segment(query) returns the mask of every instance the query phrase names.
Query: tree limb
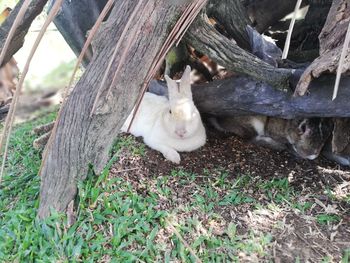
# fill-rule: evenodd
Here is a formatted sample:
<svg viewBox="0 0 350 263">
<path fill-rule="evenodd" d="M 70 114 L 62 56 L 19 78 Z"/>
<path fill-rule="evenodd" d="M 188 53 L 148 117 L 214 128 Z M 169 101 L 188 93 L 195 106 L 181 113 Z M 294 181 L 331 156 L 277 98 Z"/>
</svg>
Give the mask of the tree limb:
<svg viewBox="0 0 350 263">
<path fill-rule="evenodd" d="M 28 9 L 21 23 L 18 27 L 7 51 L 4 59 L 3 64 L 6 64 L 17 51 L 22 47 L 24 42 L 24 38 L 26 35 L 33 21 L 42 11 L 44 7 L 48 0 L 33 0 L 30 4 Z M 9 16 L 1 26 L 0 29 L 0 52 L 4 45 L 12 25 L 15 19 L 24 0 L 20 0 L 11 12 Z"/>
<path fill-rule="evenodd" d="M 292 70 L 288 69 L 276 68 L 270 65 L 248 52 L 241 48 L 233 41 L 227 38 L 214 29 L 215 28 L 208 23 L 206 15 L 202 12 L 197 18 L 191 26 L 185 36 L 185 40 L 191 44 L 195 49 L 207 55 L 216 62 L 230 70 L 239 73 L 246 74 L 256 79 L 268 83 L 278 89 L 287 89 L 289 86 L 289 79 L 292 74 Z"/>
<path fill-rule="evenodd" d="M 347 104 L 350 100 L 350 90 L 345 87 L 350 87 L 350 77 L 344 77 L 342 81 L 338 97 L 332 102 L 332 95 L 334 80 L 334 76 L 324 76 L 311 82 L 312 92 L 307 96 L 299 97 L 295 97 L 290 93 L 279 91 L 268 85 L 261 82 L 258 82 L 246 77 L 237 77 L 225 79 L 199 85 L 194 85 L 192 89 L 194 101 L 200 112 L 204 114 L 218 116 L 253 115 L 258 114 L 283 118 L 308 117 L 350 117 L 350 109 Z M 150 91 L 156 94 L 162 95 L 166 94 L 165 84 L 159 81 L 152 81 L 150 87 Z"/>
<path fill-rule="evenodd" d="M 335 73 L 338 67 L 340 56 L 346 33 L 350 17 L 350 6 L 347 0 L 334 0 L 328 14 L 326 22 L 319 37 L 320 43 L 320 56 L 314 60 L 310 66 L 305 70 L 300 79 L 295 91 L 295 95 L 301 96 L 305 94 L 309 87 L 310 83 L 313 79 L 318 78 L 325 73 Z M 342 68 L 342 72 L 347 72 L 350 68 L 350 53 L 348 48 L 344 61 L 344 64 Z"/>
<path fill-rule="evenodd" d="M 209 17 L 213 17 L 222 25 L 229 36 L 234 39 L 241 48 L 248 50 L 250 49 L 249 39 L 248 35 L 246 31 L 246 26 L 252 24 L 240 0 L 211 0 L 208 4 L 207 9 L 207 13 Z"/>
</svg>

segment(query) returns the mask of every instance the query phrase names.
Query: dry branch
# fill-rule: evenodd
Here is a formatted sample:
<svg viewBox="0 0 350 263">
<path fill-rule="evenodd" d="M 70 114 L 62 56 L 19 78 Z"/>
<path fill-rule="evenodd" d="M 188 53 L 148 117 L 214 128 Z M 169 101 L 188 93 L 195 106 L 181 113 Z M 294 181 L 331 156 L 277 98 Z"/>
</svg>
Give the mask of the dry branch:
<svg viewBox="0 0 350 263">
<path fill-rule="evenodd" d="M 347 30 L 347 28 L 350 18 L 350 5 L 347 0 L 335 0 L 333 3 L 328 15 L 325 25 L 319 37 L 320 41 L 320 56 L 312 62 L 312 63 L 305 71 L 299 81 L 295 94 L 295 95 L 303 96 L 308 89 L 309 85 L 312 80 L 319 77 L 324 73 L 335 73 L 337 69 L 343 45 Z M 350 71 L 350 54 L 348 49 L 345 56 L 342 72 Z"/>
<path fill-rule="evenodd" d="M 32 22 L 42 11 L 44 7 L 48 0 L 32 0 L 30 4 L 28 9 L 25 14 L 23 20 L 21 20 L 19 25 L 14 33 L 14 36 L 9 44 L 9 48 L 6 52 L 3 63 L 0 65 L 7 63 L 16 52 L 22 47 L 24 42 L 24 38 L 26 35 Z M 11 27 L 15 20 L 19 12 L 24 0 L 21 0 L 11 12 L 9 16 L 1 26 L 0 29 L 0 51 L 3 49 L 6 39 L 9 34 Z"/>
<path fill-rule="evenodd" d="M 3 140 L 5 137 L 5 147 L 0 174 L 0 183 L 1 181 L 5 165 L 10 136 L 15 116 L 16 109 L 18 101 L 24 82 L 25 78 L 27 74 L 33 57 L 41 40 L 45 33 L 47 28 L 54 18 L 58 12 L 63 0 L 56 0 L 56 1 L 53 7 L 45 21 L 33 45 L 25 65 L 16 89 L 13 100 L 11 104 L 10 109 L 8 113 L 4 127 L 4 132 L 2 135 L 0 145 L 0 151 L 2 148 Z"/>
<path fill-rule="evenodd" d="M 345 87 L 350 87 L 350 77 L 343 77 L 339 94 L 335 101 L 331 100 L 334 81 L 335 77 L 324 76 L 311 82 L 312 91 L 308 96 L 294 97 L 292 93 L 288 93 L 279 91 L 268 85 L 245 77 L 236 77 L 193 86 L 192 90 L 194 101 L 200 112 L 205 115 L 224 116 L 247 115 L 253 115 L 258 114 L 285 118 L 306 117 L 350 117 L 350 109 L 348 106 L 350 99 L 350 90 Z M 151 92 L 161 95 L 166 93 L 165 84 L 158 81 L 152 81 L 150 87 Z"/>
<path fill-rule="evenodd" d="M 207 13 L 209 17 L 214 17 L 218 22 L 225 30 L 229 37 L 234 39 L 241 48 L 248 50 L 250 49 L 249 38 L 246 30 L 246 26 L 252 24 L 240 0 L 211 0 L 208 4 L 207 9 Z"/>
<path fill-rule="evenodd" d="M 232 71 L 239 73 L 246 74 L 258 80 L 263 81 L 279 89 L 285 89 L 289 87 L 289 79 L 293 73 L 290 69 L 276 68 L 266 63 L 250 53 L 239 47 L 235 42 L 220 34 L 213 26 L 209 24 L 206 15 L 203 13 L 199 15 L 190 28 L 185 38 L 195 49 L 209 56 L 214 61 Z"/>
</svg>

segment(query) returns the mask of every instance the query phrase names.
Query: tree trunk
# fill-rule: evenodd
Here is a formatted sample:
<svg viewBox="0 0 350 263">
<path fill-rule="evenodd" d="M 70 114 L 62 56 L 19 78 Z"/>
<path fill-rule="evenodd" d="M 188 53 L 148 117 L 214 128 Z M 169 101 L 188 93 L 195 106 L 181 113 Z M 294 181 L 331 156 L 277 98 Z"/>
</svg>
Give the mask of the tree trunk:
<svg viewBox="0 0 350 263">
<path fill-rule="evenodd" d="M 137 35 L 133 44 L 127 43 L 131 45 L 126 57 L 125 63 L 119 74 L 119 81 L 112 89 L 112 93 L 108 100 L 103 99 L 109 88 L 106 84 L 102 91 L 102 96 L 99 102 L 96 114 L 90 115 L 96 96 L 110 57 L 119 38 L 138 1 L 128 0 L 116 0 L 110 16 L 100 33 L 97 42 L 98 50 L 82 77 L 64 105 L 59 115 L 56 133 L 51 139 L 51 146 L 47 147 L 40 174 L 42 179 L 40 195 L 39 217 L 49 216 L 50 208 L 60 211 L 64 210 L 77 192 L 77 181 L 85 178 L 88 168 L 88 164 L 92 164 L 98 174 L 109 159 L 109 149 L 117 135 L 125 119 L 132 109 L 145 78 L 151 67 L 153 60 L 159 52 L 170 30 L 191 0 L 181 0 L 177 1 L 157 0 L 142 1 L 141 10 L 136 16 L 128 31 L 127 36 L 135 27 L 139 27 L 142 33 Z M 118 53 L 113 64 L 108 84 L 111 80 L 116 69 L 116 65 L 122 54 L 123 47 Z"/>
</svg>

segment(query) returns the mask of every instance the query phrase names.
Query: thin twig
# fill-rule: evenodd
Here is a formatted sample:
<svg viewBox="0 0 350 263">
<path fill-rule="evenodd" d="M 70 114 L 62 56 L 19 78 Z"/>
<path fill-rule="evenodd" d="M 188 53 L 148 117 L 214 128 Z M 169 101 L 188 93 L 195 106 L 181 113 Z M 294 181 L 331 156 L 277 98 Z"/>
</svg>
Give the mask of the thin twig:
<svg viewBox="0 0 350 263">
<path fill-rule="evenodd" d="M 333 94 L 332 100 L 334 100 L 337 96 L 338 91 L 340 82 L 341 75 L 345 58 L 349 46 L 350 38 L 350 22 L 349 22 L 346 35 L 343 46 L 339 62 L 337 71 L 335 84 Z"/>
<path fill-rule="evenodd" d="M 12 103 L 5 124 L 3 138 L 6 138 L 6 142 L 5 147 L 2 163 L 0 174 L 0 184 L 2 179 L 3 174 L 8 150 L 9 140 L 13 124 L 16 108 L 22 87 L 26 76 L 29 70 L 30 64 L 39 44 L 40 43 L 45 32 L 49 25 L 57 14 L 61 6 L 63 0 L 56 0 L 40 32 L 37 37 L 29 55 L 20 78 L 18 85 L 16 88 Z M 2 149 L 2 145 L 0 145 L 0 149 Z"/>
<path fill-rule="evenodd" d="M 16 30 L 17 30 L 18 26 L 23 19 L 26 12 L 31 2 L 31 0 L 25 0 L 22 5 L 12 25 L 2 50 L 1 49 L 0 58 L 0 65 L 2 65 L 5 55 L 14 35 Z"/>
<path fill-rule="evenodd" d="M 113 174 L 125 172 L 136 170 L 139 170 L 141 168 L 130 168 L 128 169 L 124 169 L 116 171 L 111 172 L 113 173 Z"/>
<path fill-rule="evenodd" d="M 121 45 L 125 42 L 124 40 L 129 28 L 134 20 L 134 18 L 138 12 L 144 0 L 139 0 L 139 1 L 136 6 L 127 22 L 119 39 L 116 45 L 113 53 L 111 58 L 110 59 L 106 70 L 100 85 L 98 89 L 97 93 L 92 109 L 90 113 L 90 118 L 94 114 L 99 100 L 104 86 L 106 83 L 110 70 Z M 127 53 L 130 47 L 125 47 L 125 48 L 122 53 L 126 53 Z M 119 61 L 120 64 L 124 64 L 124 61 Z"/>
<path fill-rule="evenodd" d="M 1 50 L 0 57 L 0 65 L 2 64 L 6 53 L 10 43 L 12 39 L 19 24 L 23 19 L 24 15 L 28 8 L 31 1 L 29 0 L 25 0 L 22 5 L 12 25 L 8 35 L 5 42 L 3 49 Z M 0 142 L 0 154 L 3 146 L 3 142 L 6 137 L 6 135 L 8 132 L 8 127 L 9 123 L 12 119 L 8 117 L 6 118 L 2 136 L 1 135 Z M 0 184 L 2 177 L 0 173 L 0 175 Z M 9 112 L 12 109 L 10 108 Z M 10 114 L 8 113 L 7 117 L 8 116 Z"/>
<path fill-rule="evenodd" d="M 172 230 L 177 237 L 184 246 L 185 246 L 195 259 L 197 263 L 201 263 L 202 262 L 191 247 L 189 245 L 183 238 L 179 232 L 177 230 L 170 222 L 166 217 L 165 220 L 165 221 L 167 224 Z"/>
<path fill-rule="evenodd" d="M 287 58 L 290 46 L 291 38 L 294 26 L 296 20 L 297 12 L 300 8 L 302 1 L 303 0 L 298 0 L 295 7 L 293 14 L 293 16 L 291 22 L 289 26 L 287 37 L 285 43 L 285 44 L 282 55 L 282 59 L 286 59 Z"/>
</svg>

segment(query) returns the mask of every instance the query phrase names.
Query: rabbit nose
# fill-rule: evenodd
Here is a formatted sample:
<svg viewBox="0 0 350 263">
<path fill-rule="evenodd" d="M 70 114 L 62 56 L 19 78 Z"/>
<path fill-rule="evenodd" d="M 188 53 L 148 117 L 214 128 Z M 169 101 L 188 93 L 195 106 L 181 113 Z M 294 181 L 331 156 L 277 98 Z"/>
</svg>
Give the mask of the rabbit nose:
<svg viewBox="0 0 350 263">
<path fill-rule="evenodd" d="M 182 129 L 178 130 L 176 130 L 175 133 L 181 138 L 183 138 L 185 136 L 186 132 L 186 130 Z"/>
</svg>

